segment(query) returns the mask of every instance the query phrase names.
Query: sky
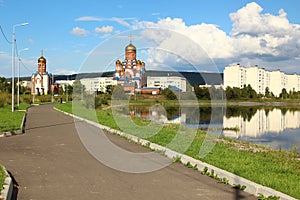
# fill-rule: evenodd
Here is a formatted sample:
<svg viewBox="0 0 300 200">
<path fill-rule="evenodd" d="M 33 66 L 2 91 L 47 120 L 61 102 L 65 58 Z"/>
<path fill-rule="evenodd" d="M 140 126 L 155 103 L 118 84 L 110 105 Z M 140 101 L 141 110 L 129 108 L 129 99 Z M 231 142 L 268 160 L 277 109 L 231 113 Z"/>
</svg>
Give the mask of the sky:
<svg viewBox="0 0 300 200">
<path fill-rule="evenodd" d="M 225 66 L 237 63 L 246 66 L 252 66 L 256 65 L 270 71 L 279 69 L 286 73 L 295 73 L 300 74 L 300 15 L 297 1 L 292 0 L 280 1 L 257 1 L 235 0 L 223 1 L 212 0 L 208 1 L 190 0 L 181 1 L 165 0 L 139 1 L 135 0 L 121 1 L 112 0 L 108 1 L 94 0 L 82 1 L 56 0 L 46 1 L 28 0 L 24 1 L 6 0 L 0 0 L 0 23 L 3 33 L 0 32 L 0 77 L 11 77 L 12 47 L 11 43 L 14 25 L 17 48 L 16 55 L 20 53 L 21 63 L 20 76 L 29 76 L 37 70 L 37 60 L 41 55 L 41 49 L 47 61 L 47 70 L 54 74 L 71 74 L 80 72 L 105 71 L 113 70 L 114 64 L 117 59 L 124 60 L 124 48 L 131 40 L 138 50 L 138 59 L 145 61 L 147 70 L 167 70 L 190 71 L 223 72 Z M 28 21 L 27 26 L 15 26 Z M 16 59 L 16 69 L 19 64 Z"/>
</svg>

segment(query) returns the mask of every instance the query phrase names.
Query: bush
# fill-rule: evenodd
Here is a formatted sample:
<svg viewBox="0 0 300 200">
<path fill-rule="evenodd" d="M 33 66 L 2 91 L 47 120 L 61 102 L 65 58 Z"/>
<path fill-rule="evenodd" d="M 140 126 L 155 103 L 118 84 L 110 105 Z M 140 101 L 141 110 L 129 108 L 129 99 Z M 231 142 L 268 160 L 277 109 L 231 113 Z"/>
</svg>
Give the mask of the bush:
<svg viewBox="0 0 300 200">
<path fill-rule="evenodd" d="M 32 98 L 33 97 L 29 96 L 25 95 L 27 96 L 22 96 L 21 98 L 21 102 L 27 103 L 28 104 L 32 104 Z"/>
<path fill-rule="evenodd" d="M 5 99 L 2 97 L 0 97 L 0 108 L 3 107 L 4 107 L 5 103 Z"/>
</svg>

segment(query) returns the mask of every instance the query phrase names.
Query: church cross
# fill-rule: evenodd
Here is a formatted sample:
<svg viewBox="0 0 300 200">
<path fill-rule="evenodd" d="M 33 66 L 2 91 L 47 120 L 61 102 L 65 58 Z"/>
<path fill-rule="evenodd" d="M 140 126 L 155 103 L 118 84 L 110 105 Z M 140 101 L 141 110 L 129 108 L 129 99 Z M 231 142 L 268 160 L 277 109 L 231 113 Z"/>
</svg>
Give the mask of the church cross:
<svg viewBox="0 0 300 200">
<path fill-rule="evenodd" d="M 131 32 L 129 36 L 130 40 L 130 44 L 132 44 L 132 39 L 133 37 Z"/>
</svg>

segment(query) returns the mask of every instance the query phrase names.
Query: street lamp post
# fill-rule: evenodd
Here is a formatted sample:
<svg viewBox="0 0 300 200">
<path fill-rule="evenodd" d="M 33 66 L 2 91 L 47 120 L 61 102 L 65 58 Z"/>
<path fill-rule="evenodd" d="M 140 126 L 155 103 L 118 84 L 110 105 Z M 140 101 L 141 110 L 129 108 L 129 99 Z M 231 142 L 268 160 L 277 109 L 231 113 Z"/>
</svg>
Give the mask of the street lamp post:
<svg viewBox="0 0 300 200">
<path fill-rule="evenodd" d="M 19 26 L 24 26 L 30 24 L 26 22 L 27 23 L 17 24 L 13 26 L 12 35 L 12 101 L 11 99 L 12 107 L 12 112 L 14 112 L 14 74 L 15 62 L 15 58 L 14 54 L 15 48 L 14 50 L 15 46 L 15 28 Z"/>
<path fill-rule="evenodd" d="M 30 49 L 27 48 L 25 48 L 21 50 L 18 52 L 18 82 L 17 80 L 18 86 L 17 101 L 18 108 L 19 108 L 20 98 L 20 63 L 21 61 L 20 54 L 22 51 L 26 51 Z"/>
</svg>

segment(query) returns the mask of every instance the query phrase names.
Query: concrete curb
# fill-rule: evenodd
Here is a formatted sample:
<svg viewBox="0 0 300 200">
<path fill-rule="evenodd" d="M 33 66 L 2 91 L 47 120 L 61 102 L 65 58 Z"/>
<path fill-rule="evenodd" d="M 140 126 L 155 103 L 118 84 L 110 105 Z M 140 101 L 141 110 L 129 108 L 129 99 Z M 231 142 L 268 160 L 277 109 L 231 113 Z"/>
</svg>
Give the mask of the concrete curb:
<svg viewBox="0 0 300 200">
<path fill-rule="evenodd" d="M 0 192 L 0 200 L 10 200 L 12 196 L 13 188 L 13 182 L 11 178 L 6 170 L 4 166 L 2 166 L 4 173 L 7 177 L 5 179 L 4 183 L 4 187 Z"/>
<path fill-rule="evenodd" d="M 262 194 L 267 197 L 270 196 L 278 196 L 282 200 L 296 200 L 295 198 L 273 189 L 256 183 L 252 181 L 246 179 L 242 177 L 229 172 L 214 166 L 193 158 L 189 156 L 179 153 L 167 148 L 151 142 L 147 140 L 139 138 L 136 136 L 117 130 L 111 128 L 89 120 L 82 118 L 66 112 L 60 110 L 54 107 L 54 109 L 72 117 L 79 120 L 83 121 L 102 129 L 109 131 L 110 133 L 117 134 L 142 145 L 147 146 L 152 150 L 157 150 L 164 153 L 165 156 L 171 159 L 175 158 L 180 157 L 182 164 L 187 165 L 188 162 L 194 166 L 197 165 L 198 171 L 202 171 L 206 166 L 209 172 L 214 170 L 214 174 L 221 178 L 225 178 L 229 180 L 229 184 L 233 186 L 236 185 L 246 186 L 245 191 L 256 196 Z"/>
</svg>

